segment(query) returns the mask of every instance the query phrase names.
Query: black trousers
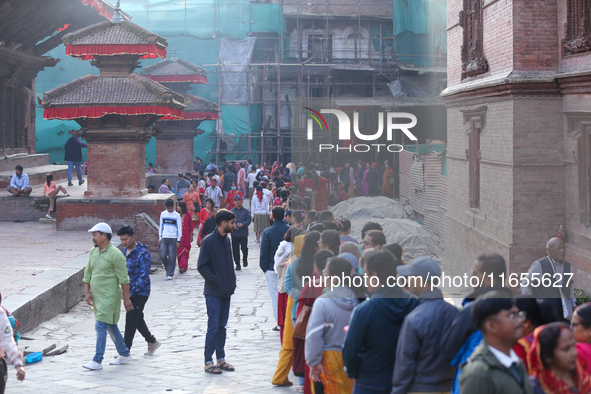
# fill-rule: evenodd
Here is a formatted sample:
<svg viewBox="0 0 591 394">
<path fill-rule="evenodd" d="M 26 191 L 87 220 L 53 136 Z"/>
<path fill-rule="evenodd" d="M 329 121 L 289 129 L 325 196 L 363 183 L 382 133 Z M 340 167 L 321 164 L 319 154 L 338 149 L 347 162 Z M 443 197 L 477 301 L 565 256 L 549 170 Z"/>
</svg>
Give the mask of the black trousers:
<svg viewBox="0 0 591 394">
<path fill-rule="evenodd" d="M 232 236 L 231 239 L 232 248 L 234 261 L 237 267 L 240 265 L 240 248 L 242 251 L 243 257 L 243 261 L 247 263 L 248 251 L 248 247 L 247 245 L 248 241 L 248 237 L 238 237 Z"/>
<path fill-rule="evenodd" d="M 124 337 L 124 341 L 127 347 L 131 349 L 136 330 L 143 336 L 148 343 L 154 343 L 156 340 L 149 330 L 145 322 L 143 310 L 145 305 L 148 300 L 148 296 L 142 296 L 138 295 L 130 298 L 133 306 L 132 310 L 126 313 L 126 321 Z"/>
<path fill-rule="evenodd" d="M 5 387 L 7 379 L 7 365 L 5 359 L 2 357 L 0 357 L 0 394 L 4 394 L 5 390 Z"/>
</svg>

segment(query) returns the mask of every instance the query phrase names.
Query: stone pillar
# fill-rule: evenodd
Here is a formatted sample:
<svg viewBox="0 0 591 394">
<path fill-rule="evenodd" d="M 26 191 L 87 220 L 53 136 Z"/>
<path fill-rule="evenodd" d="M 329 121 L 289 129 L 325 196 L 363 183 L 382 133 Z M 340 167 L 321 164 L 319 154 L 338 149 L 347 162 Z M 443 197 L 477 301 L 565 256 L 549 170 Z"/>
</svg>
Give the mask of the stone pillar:
<svg viewBox="0 0 591 394">
<path fill-rule="evenodd" d="M 145 146 L 148 139 L 158 131 L 158 129 L 142 128 L 133 130 L 125 129 L 92 130 L 86 129 L 77 130 L 70 133 L 85 139 L 87 143 L 88 171 L 87 181 L 88 185 L 85 197 L 109 196 L 120 197 L 135 197 L 147 194 L 145 183 Z"/>
</svg>

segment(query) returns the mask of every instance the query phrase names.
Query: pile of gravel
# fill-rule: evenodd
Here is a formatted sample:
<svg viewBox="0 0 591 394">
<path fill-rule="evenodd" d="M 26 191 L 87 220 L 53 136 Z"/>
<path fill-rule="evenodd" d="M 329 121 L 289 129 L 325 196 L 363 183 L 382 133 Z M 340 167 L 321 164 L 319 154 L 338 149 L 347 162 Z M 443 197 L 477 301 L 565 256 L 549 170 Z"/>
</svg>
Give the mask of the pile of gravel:
<svg viewBox="0 0 591 394">
<path fill-rule="evenodd" d="M 410 219 L 402 204 L 394 200 L 384 197 L 358 197 L 336 204 L 331 210 L 336 218 L 348 218 L 352 225 L 350 236 L 360 241 L 362 227 L 369 221 L 379 223 L 382 227 L 388 243 L 399 243 L 404 250 L 403 261 L 408 262 L 417 257 L 425 255 L 431 256 L 437 260 L 442 261 L 444 255 L 443 246 L 438 239 L 420 224 Z"/>
</svg>

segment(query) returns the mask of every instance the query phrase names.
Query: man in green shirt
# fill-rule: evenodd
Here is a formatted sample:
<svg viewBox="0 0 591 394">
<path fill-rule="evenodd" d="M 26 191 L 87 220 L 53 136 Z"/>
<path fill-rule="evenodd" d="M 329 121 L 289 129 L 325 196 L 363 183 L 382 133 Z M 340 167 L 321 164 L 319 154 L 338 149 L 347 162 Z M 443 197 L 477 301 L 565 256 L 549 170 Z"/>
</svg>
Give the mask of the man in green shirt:
<svg viewBox="0 0 591 394">
<path fill-rule="evenodd" d="M 93 307 L 95 315 L 95 329 L 97 334 L 96 353 L 92 361 L 82 367 L 92 370 L 102 370 L 102 362 L 105 350 L 107 331 L 115 344 L 119 355 L 114 361 L 110 362 L 111 365 L 119 365 L 131 360 L 130 353 L 118 328 L 117 323 L 119 319 L 122 294 L 123 291 L 124 305 L 127 312 L 133 308 L 129 293 L 129 279 L 127 271 L 125 256 L 111 242 L 112 231 L 109 225 L 105 223 L 99 223 L 90 229 L 95 247 L 91 250 L 88 263 L 84 271 L 84 280 L 86 302 Z"/>
</svg>

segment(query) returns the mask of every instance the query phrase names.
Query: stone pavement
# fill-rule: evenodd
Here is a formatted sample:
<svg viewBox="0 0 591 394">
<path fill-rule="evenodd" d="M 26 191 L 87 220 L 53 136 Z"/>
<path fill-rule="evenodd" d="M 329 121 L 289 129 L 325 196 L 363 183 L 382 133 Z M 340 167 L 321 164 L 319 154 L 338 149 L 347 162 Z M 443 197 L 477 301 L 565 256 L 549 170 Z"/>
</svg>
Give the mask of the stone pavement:
<svg viewBox="0 0 591 394">
<path fill-rule="evenodd" d="M 279 333 L 271 330 L 274 325 L 271 304 L 264 276 L 258 265 L 259 249 L 254 246 L 254 235 L 251 233 L 249 267 L 237 272 L 237 290 L 232 298 L 230 316 L 227 328 L 226 359 L 236 367 L 236 372 L 225 372 L 220 375 L 206 374 L 203 370 L 203 354 L 207 320 L 203 289 L 203 280 L 196 269 L 198 249 L 194 246 L 189 264 L 189 271 L 181 276 L 177 273 L 173 281 L 166 281 L 162 268 L 152 275 L 152 292 L 145 310 L 147 325 L 162 345 L 152 357 L 143 356 L 147 346 L 140 334 L 136 334 L 132 351 L 133 360 L 121 366 L 112 366 L 107 363 L 117 354 L 113 344 L 109 337 L 102 371 L 87 371 L 81 366 L 92 359 L 95 349 L 94 315 L 89 306 L 81 302 L 69 312 L 56 317 L 25 334 L 32 341 L 20 340 L 20 350 L 39 350 L 54 343 L 59 347 L 69 344 L 69 351 L 62 355 L 44 358 L 41 362 L 27 366 L 26 380 L 21 383 L 16 381 L 13 369 L 9 369 L 7 392 L 34 393 L 103 393 L 108 392 L 131 393 L 214 393 L 218 394 L 243 393 L 280 393 L 295 392 L 295 387 L 274 387 L 270 382 L 275 370 L 280 348 Z M 118 327 L 124 331 L 125 313 L 123 309 Z M 295 383 L 298 379 L 291 374 L 290 380 Z"/>
<path fill-rule="evenodd" d="M 56 232 L 54 223 L 24 222 L 25 223 L 0 222 L 0 268 L 0 291 L 5 299 L 8 295 L 20 293 L 27 287 L 26 281 L 42 272 L 58 268 L 70 260 L 82 254 L 88 253 L 92 246 L 92 235 L 86 232 Z"/>
</svg>

